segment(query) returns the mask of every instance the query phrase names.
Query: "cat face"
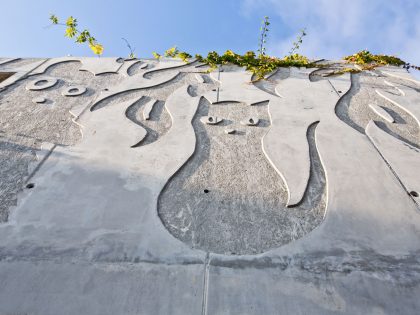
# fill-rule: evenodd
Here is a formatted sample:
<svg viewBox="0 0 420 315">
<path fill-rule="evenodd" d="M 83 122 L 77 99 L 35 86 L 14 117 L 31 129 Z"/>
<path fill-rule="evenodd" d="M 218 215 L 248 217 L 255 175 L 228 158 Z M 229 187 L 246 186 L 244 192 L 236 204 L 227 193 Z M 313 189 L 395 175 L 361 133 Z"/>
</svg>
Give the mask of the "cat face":
<svg viewBox="0 0 420 315">
<path fill-rule="evenodd" d="M 242 103 L 228 102 L 220 103 L 212 105 L 207 102 L 201 102 L 199 110 L 200 122 L 204 125 L 201 127 L 214 136 L 222 135 L 223 133 L 229 135 L 244 135 L 252 133 L 263 134 L 266 129 L 270 124 L 267 102 L 251 106 Z"/>
</svg>

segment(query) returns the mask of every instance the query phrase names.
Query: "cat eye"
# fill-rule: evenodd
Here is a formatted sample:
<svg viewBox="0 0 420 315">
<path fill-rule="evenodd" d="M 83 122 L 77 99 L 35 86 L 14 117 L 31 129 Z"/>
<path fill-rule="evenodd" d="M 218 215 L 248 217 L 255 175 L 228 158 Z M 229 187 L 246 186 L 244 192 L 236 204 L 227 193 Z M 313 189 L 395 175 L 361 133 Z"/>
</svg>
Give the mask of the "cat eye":
<svg viewBox="0 0 420 315">
<path fill-rule="evenodd" d="M 221 118 L 214 116 L 204 116 L 200 118 L 200 120 L 201 122 L 209 125 L 215 125 L 223 121 L 223 118 Z"/>
<path fill-rule="evenodd" d="M 255 117 L 250 117 L 245 120 L 242 120 L 241 123 L 242 125 L 251 126 L 257 126 L 259 122 L 259 119 Z"/>
</svg>

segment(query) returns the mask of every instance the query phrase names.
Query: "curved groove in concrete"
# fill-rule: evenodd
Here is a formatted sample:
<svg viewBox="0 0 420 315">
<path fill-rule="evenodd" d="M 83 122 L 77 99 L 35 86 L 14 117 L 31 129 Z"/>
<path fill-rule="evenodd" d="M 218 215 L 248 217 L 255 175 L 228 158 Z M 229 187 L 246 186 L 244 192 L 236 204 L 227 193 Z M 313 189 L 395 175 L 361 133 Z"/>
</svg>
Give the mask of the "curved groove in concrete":
<svg viewBox="0 0 420 315">
<path fill-rule="evenodd" d="M 323 69 L 321 68 L 319 69 L 317 69 L 313 71 L 309 74 L 309 79 L 311 82 L 315 82 L 322 79 L 324 77 L 320 74 L 317 73 L 322 73 Z"/>
<path fill-rule="evenodd" d="M 20 60 L 22 58 L 6 58 L 1 60 L 0 61 L 0 65 L 2 65 L 16 61 Z"/>
<path fill-rule="evenodd" d="M 289 208 L 298 206 L 302 202 L 305 192 L 308 188 L 310 173 L 310 169 L 311 161 L 309 143 L 307 142 L 309 126 L 317 123 L 313 122 L 308 125 L 304 121 L 303 124 L 293 126 L 295 134 L 294 137 L 294 141 L 274 143 L 272 138 L 279 134 L 283 135 L 287 133 L 287 128 L 277 127 L 276 128 L 272 127 L 263 139 L 263 151 L 267 159 L 282 179 L 285 186 L 286 186 L 288 195 L 286 204 Z M 276 151 L 286 154 L 283 158 L 273 157 L 273 143 L 276 147 Z M 296 169 L 299 169 L 299 176 L 297 176 Z"/>
<path fill-rule="evenodd" d="M 147 132 L 143 138 L 139 140 L 136 144 L 132 145 L 133 148 L 147 145 L 153 143 L 157 141 L 166 134 L 170 129 L 172 124 L 172 120 L 168 112 L 165 107 L 165 102 L 161 101 L 151 100 L 147 100 L 149 99 L 144 97 L 139 100 L 127 108 L 126 113 L 126 117 L 133 122 L 145 129 Z M 153 102 L 153 107 L 149 114 L 149 118 L 145 119 L 141 113 L 150 102 Z"/>
<path fill-rule="evenodd" d="M 375 90 L 378 95 L 384 99 L 390 102 L 398 107 L 402 109 L 410 115 L 415 119 L 420 128 L 420 99 L 417 92 L 413 92 L 412 89 L 403 86 L 399 86 L 391 85 L 393 86 L 402 92 L 402 95 L 396 95 L 386 91 Z"/>
<path fill-rule="evenodd" d="M 210 73 L 210 77 L 221 85 L 217 89 L 208 92 L 204 94 L 204 97 L 213 104 L 218 104 L 228 102 L 242 102 L 248 105 L 253 105 L 270 100 L 273 96 L 254 85 L 251 79 L 253 75 L 239 67 L 225 66 L 220 69 L 220 71 Z"/>
<path fill-rule="evenodd" d="M 130 72 L 135 65 L 137 67 L 138 64 L 140 64 L 139 67 L 140 69 L 144 69 L 148 64 L 143 61 L 138 59 L 133 59 L 135 60 L 126 60 L 118 71 L 118 73 L 119 73 L 125 76 L 131 76 Z"/>
<path fill-rule="evenodd" d="M 45 90 L 54 86 L 59 82 L 59 80 L 55 78 L 49 77 L 41 77 L 43 78 L 39 78 L 36 80 L 32 81 L 26 85 L 26 89 L 30 91 L 38 91 Z M 42 83 L 44 84 L 39 84 Z"/>
<path fill-rule="evenodd" d="M 262 140 L 263 150 L 266 157 L 270 162 L 272 166 L 281 177 L 287 188 L 288 197 L 286 203 L 289 208 L 297 205 L 301 202 L 309 180 L 310 172 L 310 164 L 309 149 L 306 137 L 308 126 L 316 120 L 308 121 L 303 120 L 299 122 L 295 121 L 288 122 L 281 122 L 282 118 L 274 112 L 280 104 L 269 102 L 270 114 L 270 118 L 272 126 Z M 293 129 L 293 138 L 288 141 L 282 141 L 281 137 L 290 133 Z M 295 172 L 298 168 L 299 172 Z"/>
<path fill-rule="evenodd" d="M 350 76 L 351 80 L 351 84 L 350 89 L 343 94 L 338 101 L 335 107 L 335 113 L 338 118 L 346 124 L 352 128 L 360 133 L 364 134 L 364 129 L 356 123 L 352 119 L 349 114 L 349 107 L 351 98 L 360 91 L 360 87 L 359 74 L 355 74 L 351 73 Z M 330 80 L 328 80 L 335 90 L 338 95 L 340 95 L 339 90 L 332 84 Z"/>
<path fill-rule="evenodd" d="M 81 58 L 82 65 L 79 69 L 79 71 L 87 71 L 91 73 L 95 76 L 106 74 L 116 74 L 122 66 L 124 64 L 121 62 L 119 62 L 120 58 L 96 58 L 90 57 L 92 58 Z"/>
<path fill-rule="evenodd" d="M 150 99 L 150 101 L 145 104 L 143 110 L 143 118 L 144 120 L 148 120 L 150 119 L 150 115 L 154 107 L 154 106 L 157 102 L 158 101 L 154 99 Z"/>
<path fill-rule="evenodd" d="M 317 121 L 321 121 L 322 125 L 331 121 L 335 115 L 331 116 L 339 98 L 327 79 L 311 83 L 309 79 L 309 73 L 311 69 L 300 70 L 291 68 L 291 77 L 279 83 L 280 91 L 284 97 L 271 101 L 269 106 L 272 127 L 263 140 L 264 151 L 277 171 L 287 184 L 289 197 L 287 203 L 288 207 L 299 205 L 307 188 L 310 175 L 310 157 L 307 139 L 307 127 Z M 349 82 L 348 75 L 334 79 L 344 92 L 349 89 Z"/>
<path fill-rule="evenodd" d="M 318 68 L 310 73 L 309 76 L 309 80 L 312 82 L 316 82 L 322 80 L 328 80 L 328 78 L 332 78 L 340 76 L 344 74 L 333 74 L 335 70 L 336 71 L 342 70 L 342 67 L 332 65 L 331 67 L 325 68 Z"/>
<path fill-rule="evenodd" d="M 127 70 L 127 72 L 126 70 L 127 76 L 134 76 L 143 74 L 146 71 L 152 67 L 153 63 L 150 63 L 150 61 L 144 60 L 139 60 L 143 62 L 134 62 L 134 64 L 130 65 Z M 120 72 L 124 72 L 122 71 L 124 67 L 124 65 L 120 70 Z"/>
<path fill-rule="evenodd" d="M 131 119 L 128 119 L 127 112 L 135 105 L 139 102 L 140 98 L 136 98 L 111 106 L 105 107 L 93 113 L 94 117 L 99 120 L 103 124 L 108 126 L 101 131 L 95 132 L 95 136 L 100 139 L 113 138 L 116 134 L 121 134 L 125 132 L 126 136 L 124 138 L 120 135 L 119 145 L 124 145 L 127 147 L 134 147 L 138 141 L 140 141 L 146 137 L 146 131 L 144 127 Z M 111 131 L 114 129 L 120 129 L 122 132 Z M 91 139 L 95 142 L 95 137 Z"/>
<path fill-rule="evenodd" d="M 64 96 L 72 97 L 77 96 L 79 96 L 83 94 L 87 91 L 87 88 L 85 86 L 79 85 L 72 85 L 74 86 L 70 86 L 63 89 L 62 94 Z"/>
<path fill-rule="evenodd" d="M 182 63 L 176 61 L 174 65 L 172 66 L 168 66 L 168 63 L 170 63 L 170 62 L 160 63 L 155 67 L 147 71 L 142 74 L 143 78 L 151 78 L 152 75 L 160 72 L 164 72 L 169 70 L 173 70 L 187 67 L 192 66 L 198 62 L 194 59 L 193 61 L 186 63 L 182 62 Z"/>
<path fill-rule="evenodd" d="M 198 83 L 206 83 L 203 77 L 200 73 L 196 73 L 195 75 L 195 79 L 196 78 Z"/>
<path fill-rule="evenodd" d="M 157 79 L 146 79 L 141 75 L 137 75 L 128 77 L 117 86 L 107 91 L 103 91 L 94 102 L 91 106 L 90 111 L 93 111 L 101 107 L 100 104 L 103 101 L 110 98 L 127 92 L 140 90 L 153 87 L 157 87 L 163 84 L 173 80 L 179 75 L 179 71 L 175 74 L 168 74 L 161 77 Z"/>
<path fill-rule="evenodd" d="M 81 58 L 67 57 L 61 57 L 59 58 L 53 58 L 49 59 L 38 67 L 31 71 L 28 75 L 29 76 L 41 74 L 45 73 L 50 67 L 58 65 L 64 63 L 74 62 L 78 62 L 81 63 Z"/>
<path fill-rule="evenodd" d="M 382 107 L 378 105 L 374 104 L 369 104 L 369 107 L 380 117 L 386 121 L 390 123 L 394 123 L 395 121 L 393 117 Z"/>
<path fill-rule="evenodd" d="M 366 134 L 393 172 L 407 193 L 419 207 L 420 205 L 420 200 L 419 196 L 420 192 L 420 149 L 414 147 L 390 135 L 384 131 L 371 120 L 366 128 Z"/>
<path fill-rule="evenodd" d="M 397 68 L 391 68 L 387 70 L 382 70 L 387 68 L 379 68 L 378 71 L 387 76 L 394 77 L 398 79 L 406 80 L 416 84 L 420 86 L 420 81 L 419 81 L 415 79 L 411 76 L 410 72 L 405 69 Z"/>
<path fill-rule="evenodd" d="M 280 81 L 286 79 L 290 76 L 290 69 L 288 68 L 280 68 L 278 69 L 264 80 L 261 80 L 253 82 L 254 86 L 261 90 L 262 91 L 271 95 L 275 97 L 281 97 L 281 95 L 277 92 L 276 88 L 279 84 Z"/>
<path fill-rule="evenodd" d="M 33 61 L 34 62 L 29 62 L 23 59 L 18 58 L 18 59 L 5 64 L 2 71 L 9 73 L 13 73 L 13 75 L 4 80 L 0 82 L 0 92 L 8 88 L 13 85 L 19 81 L 28 77 L 31 71 L 35 69 L 41 65 L 46 62 L 46 59 L 42 59 Z M 22 62 L 24 64 L 21 64 L 21 60 Z M 16 62 L 18 64 L 13 64 Z"/>
<path fill-rule="evenodd" d="M 389 124 L 379 120 L 374 120 L 375 124 L 382 130 L 391 136 L 409 145 L 418 149 L 420 149 L 420 145 L 417 143 L 410 140 L 406 137 L 404 137 L 394 131 L 389 128 Z"/>
<path fill-rule="evenodd" d="M 342 81 L 337 77 L 330 77 L 328 80 L 340 98 L 335 108 L 335 113 L 338 118 L 346 124 L 361 134 L 365 135 L 365 129 L 370 119 L 376 120 L 379 127 L 393 136 L 413 146 L 418 147 L 419 143 L 415 139 L 415 134 L 419 124 L 415 121 L 415 117 L 409 113 L 402 106 L 398 106 L 396 102 L 389 102 L 387 99 L 386 113 L 393 117 L 379 119 L 378 114 L 371 109 L 370 104 L 383 104 L 384 99 L 376 88 L 372 89 L 372 87 L 378 84 L 377 80 L 365 77 L 363 83 L 361 83 L 361 74 L 350 74 L 351 86 L 349 91 Z M 409 103 L 407 98 L 404 97 L 405 93 L 412 93 L 415 95 L 414 90 L 408 87 L 402 87 L 400 88 L 384 80 L 384 83 L 394 88 L 395 93 L 385 92 L 390 97 L 401 102 L 405 101 L 409 107 L 416 109 Z M 384 85 L 380 80 L 379 85 Z M 366 98 L 368 98 L 369 102 L 365 102 Z M 394 119 L 395 123 L 389 122 Z M 401 89 L 408 90 L 405 92 Z"/>
</svg>

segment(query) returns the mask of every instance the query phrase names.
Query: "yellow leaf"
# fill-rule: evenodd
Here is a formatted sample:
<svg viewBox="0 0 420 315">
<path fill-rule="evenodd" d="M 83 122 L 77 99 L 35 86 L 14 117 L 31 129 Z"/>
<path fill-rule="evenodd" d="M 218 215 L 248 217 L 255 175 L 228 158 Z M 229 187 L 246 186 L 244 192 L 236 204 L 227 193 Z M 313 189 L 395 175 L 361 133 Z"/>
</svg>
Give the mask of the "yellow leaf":
<svg viewBox="0 0 420 315">
<path fill-rule="evenodd" d="M 65 31 L 65 36 L 67 37 L 72 38 L 74 37 L 76 33 L 75 29 L 71 27 L 67 27 Z"/>
<path fill-rule="evenodd" d="M 102 45 L 97 43 L 98 44 L 89 44 L 89 46 L 94 53 L 94 54 L 98 55 L 102 55 L 104 49 Z"/>
</svg>

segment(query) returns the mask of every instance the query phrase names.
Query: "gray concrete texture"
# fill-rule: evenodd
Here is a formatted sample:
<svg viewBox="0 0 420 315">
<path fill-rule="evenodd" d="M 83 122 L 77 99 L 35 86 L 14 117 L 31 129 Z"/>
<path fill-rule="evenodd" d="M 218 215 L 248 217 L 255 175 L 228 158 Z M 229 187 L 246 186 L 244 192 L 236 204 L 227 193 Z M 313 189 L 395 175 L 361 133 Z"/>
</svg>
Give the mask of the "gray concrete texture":
<svg viewBox="0 0 420 315">
<path fill-rule="evenodd" d="M 152 60 L 65 57 L 48 59 L 0 58 L 0 164 L 0 314 L 419 314 L 420 308 L 420 85 L 402 68 L 386 67 L 358 74 L 325 77 L 326 69 L 281 68 L 262 81 L 252 82 L 252 76 L 243 69 L 227 65 L 211 72 L 194 60 L 184 63 L 176 59 Z M 331 62 L 331 68 L 341 68 L 344 64 Z"/>
</svg>

